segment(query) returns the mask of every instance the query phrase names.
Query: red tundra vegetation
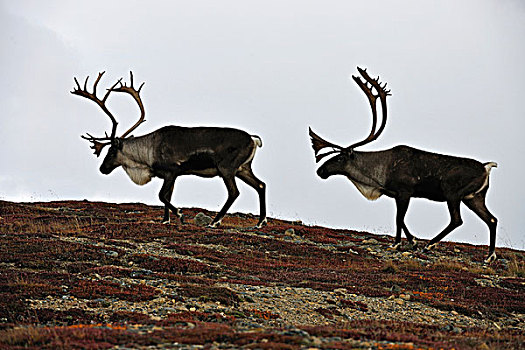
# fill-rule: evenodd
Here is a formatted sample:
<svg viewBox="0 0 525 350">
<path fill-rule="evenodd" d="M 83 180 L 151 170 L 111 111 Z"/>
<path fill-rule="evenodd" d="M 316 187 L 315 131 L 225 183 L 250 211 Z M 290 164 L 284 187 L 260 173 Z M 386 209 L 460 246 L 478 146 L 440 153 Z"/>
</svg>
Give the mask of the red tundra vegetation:
<svg viewBox="0 0 525 350">
<path fill-rule="evenodd" d="M 308 226 L 298 222 L 270 219 L 266 227 L 254 229 L 258 217 L 248 214 L 229 214 L 217 230 L 193 224 L 193 218 L 200 212 L 211 216 L 215 215 L 202 209 L 183 209 L 187 224 L 160 225 L 161 207 L 138 204 L 116 204 L 81 201 L 34 203 L 16 203 L 0 201 L 0 349 L 112 348 L 118 345 L 133 348 L 194 348 L 200 345 L 210 349 L 228 348 L 287 349 L 315 348 L 324 349 L 372 348 L 379 349 L 432 349 L 521 348 L 525 340 L 525 252 L 498 247 L 498 260 L 489 266 L 482 264 L 486 248 L 444 241 L 435 251 L 423 253 L 417 249 L 400 251 L 389 249 L 390 237 L 361 232 Z"/>
</svg>

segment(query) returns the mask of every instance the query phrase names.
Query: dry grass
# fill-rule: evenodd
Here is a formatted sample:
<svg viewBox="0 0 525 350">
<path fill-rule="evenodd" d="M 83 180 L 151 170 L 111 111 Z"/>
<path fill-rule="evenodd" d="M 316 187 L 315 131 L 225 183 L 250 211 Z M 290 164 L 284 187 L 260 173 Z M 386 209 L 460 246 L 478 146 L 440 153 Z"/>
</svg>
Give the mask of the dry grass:
<svg viewBox="0 0 525 350">
<path fill-rule="evenodd" d="M 0 225 L 0 234 L 7 234 L 15 232 L 22 232 L 28 234 L 40 234 L 44 233 L 63 234 L 82 231 L 82 225 L 77 217 L 73 217 L 66 220 L 29 220 L 19 219 Z"/>
<path fill-rule="evenodd" d="M 441 271 L 456 271 L 465 270 L 465 265 L 462 264 L 456 261 L 453 261 L 448 260 L 444 261 L 438 261 L 436 262 L 432 265 L 436 270 Z"/>
<path fill-rule="evenodd" d="M 495 270 L 489 266 L 483 265 L 479 265 L 481 266 L 467 266 L 466 269 L 469 272 L 474 274 L 483 275 L 493 275 L 497 274 Z"/>
<path fill-rule="evenodd" d="M 43 333 L 41 328 L 36 327 L 32 326 L 26 327 L 18 327 L 1 331 L 0 332 L 0 344 L 4 344 L 14 346 L 28 347 L 33 346 L 37 346 L 43 343 L 48 337 L 47 335 Z"/>
<path fill-rule="evenodd" d="M 514 277 L 525 278 L 525 260 L 524 260 L 522 255 L 516 253 L 512 253 L 508 259 L 509 261 L 507 269 L 505 275 L 510 277 Z"/>
</svg>

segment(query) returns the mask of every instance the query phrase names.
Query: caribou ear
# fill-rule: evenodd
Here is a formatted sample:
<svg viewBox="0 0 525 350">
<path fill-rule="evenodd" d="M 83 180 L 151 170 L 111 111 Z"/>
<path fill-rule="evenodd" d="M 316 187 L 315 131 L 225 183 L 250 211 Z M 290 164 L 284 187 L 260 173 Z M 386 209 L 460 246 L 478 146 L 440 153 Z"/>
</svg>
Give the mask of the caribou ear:
<svg viewBox="0 0 525 350">
<path fill-rule="evenodd" d="M 112 140 L 111 145 L 115 147 L 119 150 L 123 150 L 122 149 L 123 144 L 120 138 L 114 138 L 116 139 Z"/>
</svg>

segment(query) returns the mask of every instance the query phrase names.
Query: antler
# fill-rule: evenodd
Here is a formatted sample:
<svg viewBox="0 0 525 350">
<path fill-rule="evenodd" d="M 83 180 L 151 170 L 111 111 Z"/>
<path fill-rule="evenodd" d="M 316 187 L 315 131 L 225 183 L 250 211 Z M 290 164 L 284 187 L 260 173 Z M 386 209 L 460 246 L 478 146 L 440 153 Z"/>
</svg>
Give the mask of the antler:
<svg viewBox="0 0 525 350">
<path fill-rule="evenodd" d="M 315 154 L 316 162 L 318 162 L 325 157 L 331 154 L 339 152 L 343 149 L 341 146 L 334 144 L 323 139 L 315 133 L 313 131 L 309 126 L 309 134 L 311 138 L 312 146 L 314 150 Z M 319 151 L 330 146 L 333 150 L 326 153 L 320 154 L 319 155 Z"/>
<path fill-rule="evenodd" d="M 365 82 L 362 81 L 360 77 L 352 76 L 355 81 L 365 93 L 368 98 L 372 111 L 372 128 L 369 136 L 365 139 L 350 146 L 345 148 L 327 141 L 316 134 L 309 127 L 309 134 L 311 138 L 312 146 L 315 152 L 316 162 L 331 154 L 340 152 L 344 150 L 352 150 L 357 147 L 368 143 L 376 139 L 383 131 L 385 127 L 387 118 L 387 112 L 386 97 L 390 95 L 390 90 L 386 90 L 387 83 L 382 86 L 378 78 L 372 79 L 364 69 L 357 67 L 358 71 L 365 80 Z M 377 122 L 377 116 L 376 101 L 378 97 L 380 98 L 382 107 L 382 124 L 376 132 Z M 319 155 L 319 151 L 328 147 L 332 148 L 334 150 Z M 377 95 L 372 93 L 372 87 L 377 91 Z"/>
<path fill-rule="evenodd" d="M 93 101 L 110 117 L 112 124 L 112 131 L 111 136 L 108 136 L 106 132 L 104 137 L 95 137 L 89 134 L 80 136 L 93 144 L 89 147 L 95 150 L 94 153 L 98 157 L 105 146 L 111 144 L 111 142 L 98 142 L 101 141 L 111 141 L 115 139 L 117 127 L 118 123 L 112 114 L 107 108 L 105 104 L 107 99 L 112 91 L 122 92 L 130 94 L 136 101 L 141 111 L 141 115 L 138 121 L 128 130 L 121 136 L 121 139 L 125 137 L 145 121 L 145 110 L 139 95 L 141 89 L 144 84 L 143 82 L 137 91 L 133 85 L 133 75 L 130 71 L 130 86 L 122 83 L 122 78 L 119 79 L 112 87 L 108 89 L 102 100 L 96 96 L 97 85 L 105 72 L 100 72 L 97 78 L 93 85 L 93 92 L 89 93 L 87 90 L 87 84 L 89 76 L 85 79 L 83 90 L 75 76 L 74 79 L 77 87 L 73 89 L 72 94 L 78 95 Z M 116 88 L 119 83 L 121 85 Z"/>
<path fill-rule="evenodd" d="M 141 123 L 145 122 L 145 110 L 143 104 L 139 95 L 141 90 L 145 83 L 144 81 L 140 86 L 138 90 L 135 89 L 133 85 L 133 74 L 130 70 L 130 86 L 128 87 L 125 82 L 124 84 L 119 80 L 121 86 L 112 91 L 122 92 L 130 94 L 134 99 L 137 103 L 141 111 L 141 115 L 138 121 L 129 129 L 121 136 L 121 139 L 125 137 L 138 127 Z"/>
<path fill-rule="evenodd" d="M 346 148 L 349 149 L 353 149 L 368 143 L 378 138 L 383 131 L 386 125 L 387 115 L 386 97 L 391 95 L 390 90 L 386 90 L 387 82 L 382 87 L 379 81 L 379 77 L 373 80 L 364 69 L 357 67 L 359 72 L 365 80 L 365 82 L 362 81 L 360 77 L 352 76 L 355 81 L 365 93 L 368 98 L 372 111 L 372 126 L 371 131 L 367 138 Z M 382 107 L 382 122 L 378 130 L 376 132 L 377 120 L 377 114 L 376 101 L 379 96 Z M 372 94 L 372 87 L 377 91 L 377 95 Z"/>
<path fill-rule="evenodd" d="M 93 85 L 93 92 L 89 93 L 87 90 L 87 84 L 89 77 L 88 75 L 85 81 L 83 90 L 80 86 L 76 77 L 73 78 L 77 86 L 71 93 L 88 99 L 93 101 L 108 115 L 111 120 L 112 124 L 112 131 L 111 136 L 105 135 L 105 137 L 94 137 L 88 133 L 87 136 L 82 135 L 81 137 L 89 141 L 94 144 L 90 148 L 95 149 L 94 153 L 98 158 L 103 148 L 107 145 L 111 143 L 109 142 L 102 143 L 98 141 L 108 140 L 112 140 L 115 138 L 116 130 L 118 123 L 112 114 L 107 108 L 105 104 L 108 97 L 113 90 L 115 86 L 121 82 L 122 78 L 117 81 L 106 93 L 102 100 L 99 99 L 96 94 L 97 92 L 97 86 L 100 80 L 105 72 L 99 73 L 97 78 Z"/>
</svg>

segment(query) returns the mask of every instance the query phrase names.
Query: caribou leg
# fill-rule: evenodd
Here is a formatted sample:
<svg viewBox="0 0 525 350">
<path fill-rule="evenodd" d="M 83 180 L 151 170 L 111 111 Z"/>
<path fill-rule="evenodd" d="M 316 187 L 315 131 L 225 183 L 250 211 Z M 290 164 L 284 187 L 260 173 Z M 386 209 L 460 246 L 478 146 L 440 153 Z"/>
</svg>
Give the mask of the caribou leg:
<svg viewBox="0 0 525 350">
<path fill-rule="evenodd" d="M 424 250 L 427 251 L 435 247 L 439 241 L 440 241 L 447 235 L 463 223 L 460 212 L 460 200 L 451 200 L 446 202 L 447 203 L 451 218 L 449 225 L 428 243 Z"/>
<path fill-rule="evenodd" d="M 265 191 L 266 187 L 265 183 L 260 180 L 254 175 L 252 170 L 250 166 L 245 166 L 235 175 L 247 184 L 256 190 L 259 196 L 260 207 L 260 211 L 259 220 L 255 228 L 259 228 L 267 223 L 266 214 Z"/>
<path fill-rule="evenodd" d="M 495 248 L 496 232 L 497 224 L 497 220 L 489 211 L 486 207 L 485 200 L 486 190 L 482 192 L 477 194 L 472 198 L 463 200 L 466 206 L 470 209 L 476 214 L 485 222 L 489 229 L 490 233 L 490 239 L 489 252 L 488 256 L 485 260 L 486 263 L 489 263 L 496 259 Z"/>
<path fill-rule="evenodd" d="M 417 240 L 409 231 L 405 223 L 403 221 L 403 231 L 404 231 L 408 241 L 411 246 L 411 248 L 415 248 L 417 245 Z"/>
<path fill-rule="evenodd" d="M 408 241 L 413 245 L 415 242 L 414 237 L 409 231 L 404 222 L 404 218 L 408 209 L 409 204 L 410 200 L 410 196 L 401 196 L 395 198 L 397 211 L 396 216 L 396 236 L 394 244 L 392 247 L 397 250 L 401 245 L 402 231 L 404 231 Z"/>
<path fill-rule="evenodd" d="M 170 202 L 174 187 L 175 179 L 176 181 L 176 176 L 168 178 L 166 177 L 159 193 L 159 198 L 161 202 L 165 205 L 164 212 L 164 216 L 162 222 L 164 224 L 170 224 L 170 210 L 177 216 L 182 224 L 183 222 L 183 216 L 180 210 L 171 204 Z"/>
<path fill-rule="evenodd" d="M 217 215 L 210 224 L 209 227 L 215 228 L 220 225 L 221 221 L 225 215 L 228 210 L 239 195 L 239 191 L 235 182 L 235 177 L 232 175 L 224 175 L 223 180 L 226 186 L 228 193 L 228 197 L 223 207 Z"/>
</svg>

